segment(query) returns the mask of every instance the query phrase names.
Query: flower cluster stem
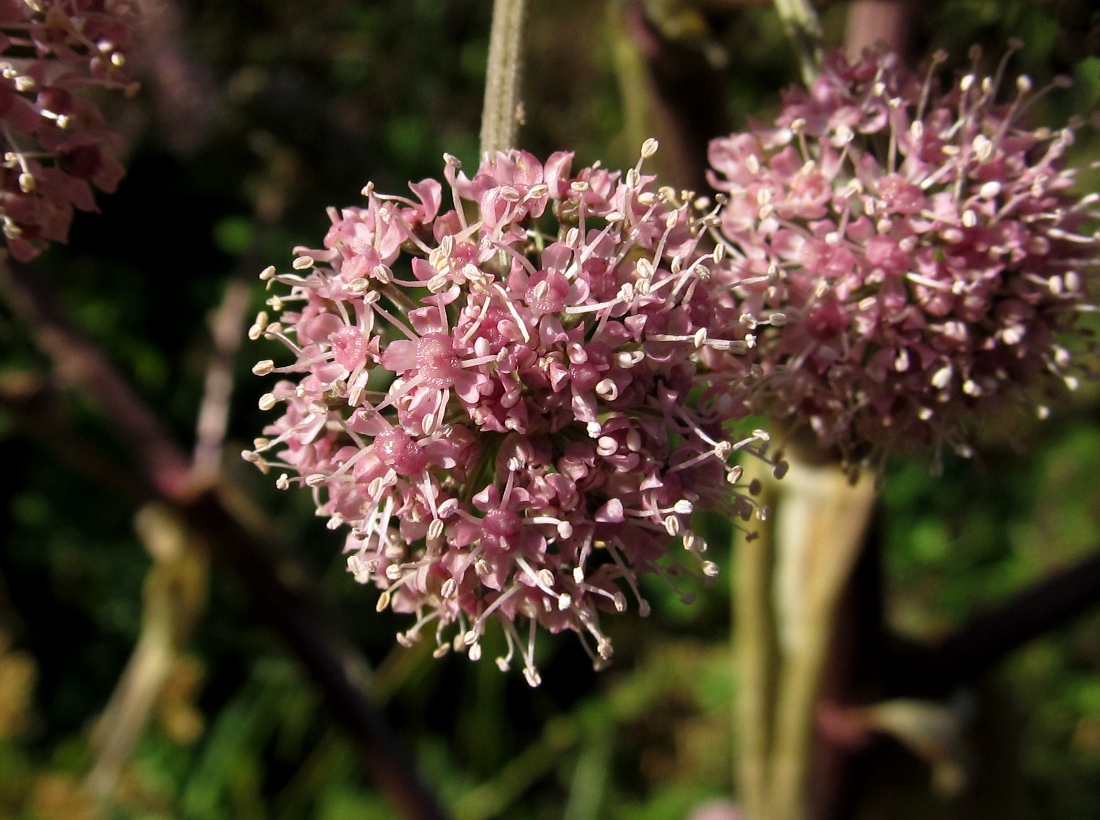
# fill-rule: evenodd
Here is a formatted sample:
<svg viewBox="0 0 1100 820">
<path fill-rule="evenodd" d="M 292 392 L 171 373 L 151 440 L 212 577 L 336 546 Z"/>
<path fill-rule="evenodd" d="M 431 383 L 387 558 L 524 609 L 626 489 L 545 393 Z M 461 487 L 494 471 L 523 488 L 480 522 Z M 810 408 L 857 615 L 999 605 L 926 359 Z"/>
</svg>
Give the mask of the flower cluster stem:
<svg viewBox="0 0 1100 820">
<path fill-rule="evenodd" d="M 518 125 L 521 118 L 520 107 L 520 90 L 523 54 L 523 37 L 527 0 L 495 0 L 490 40 L 483 113 L 480 138 L 482 157 L 516 147 Z"/>
</svg>

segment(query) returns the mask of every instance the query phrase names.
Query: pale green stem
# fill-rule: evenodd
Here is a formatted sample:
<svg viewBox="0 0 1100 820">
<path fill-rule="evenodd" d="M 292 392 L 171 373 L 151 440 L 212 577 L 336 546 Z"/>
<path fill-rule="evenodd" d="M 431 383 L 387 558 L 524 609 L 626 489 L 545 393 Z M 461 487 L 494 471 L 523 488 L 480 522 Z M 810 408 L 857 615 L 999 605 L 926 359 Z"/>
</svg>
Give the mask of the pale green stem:
<svg viewBox="0 0 1100 820">
<path fill-rule="evenodd" d="M 520 90 L 523 49 L 523 32 L 526 13 L 526 0 L 495 0 L 490 37 L 486 84 L 480 139 L 482 156 L 491 156 L 498 151 L 505 151 L 516 147 L 518 125 L 521 118 Z"/>
<path fill-rule="evenodd" d="M 808 87 L 816 79 L 823 52 L 823 35 L 820 22 L 809 0 L 775 0 L 775 6 L 798 56 L 803 81 Z"/>
<path fill-rule="evenodd" d="M 768 776 L 774 718 L 774 694 L 777 670 L 777 649 L 772 598 L 772 577 L 774 565 L 774 547 L 771 519 L 752 523 L 758 534 L 751 540 L 743 536 L 736 538 L 733 579 L 733 615 L 735 635 L 735 693 L 736 778 L 739 788 L 738 794 L 748 820 L 764 820 L 767 816 Z M 763 490 L 757 500 L 768 507 L 774 506 L 777 490 L 766 464 L 753 458 L 746 466 L 746 480 L 759 479 L 763 484 Z"/>
<path fill-rule="evenodd" d="M 613 61 L 618 86 L 623 125 L 620 143 L 629 146 L 640 146 L 647 137 L 651 136 L 646 64 L 637 44 L 628 31 L 625 18 L 626 12 L 623 3 L 608 3 L 607 23 L 610 31 Z"/>
</svg>

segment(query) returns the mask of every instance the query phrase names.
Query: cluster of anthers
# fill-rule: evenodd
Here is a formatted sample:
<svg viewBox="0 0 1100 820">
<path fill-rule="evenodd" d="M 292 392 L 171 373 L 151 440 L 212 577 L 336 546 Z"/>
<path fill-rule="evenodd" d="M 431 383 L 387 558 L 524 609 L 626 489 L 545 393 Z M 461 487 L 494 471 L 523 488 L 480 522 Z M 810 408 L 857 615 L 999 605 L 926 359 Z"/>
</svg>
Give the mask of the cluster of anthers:
<svg viewBox="0 0 1100 820">
<path fill-rule="evenodd" d="M 931 445 L 949 443 L 966 456 L 965 427 L 981 414 L 1001 409 L 1006 400 L 1025 400 L 1045 417 L 1047 398 L 1030 390 L 1078 385 L 1070 352 L 1059 343 L 1081 311 L 1094 310 L 1088 292 L 1098 264 L 1095 206 L 1100 196 L 1072 194 L 1075 169 L 1063 165 L 1063 153 L 1073 140 L 1073 125 L 1057 131 L 1025 126 L 1025 112 L 1038 96 L 1027 77 L 1017 78 L 1015 96 L 1000 103 L 1004 60 L 991 78 L 971 71 L 941 93 L 932 74 L 946 56 L 938 53 L 924 78 L 910 73 L 895 54 L 869 51 L 851 64 L 840 51 L 830 55 L 811 90 L 790 90 L 775 127 L 714 140 L 709 148 L 713 184 L 727 196 L 716 237 L 729 248 L 728 285 L 756 311 L 770 307 L 785 313 L 787 323 L 761 335 L 757 360 L 770 372 L 782 371 L 766 408 L 774 417 L 810 423 L 823 446 L 837 446 L 850 461 L 878 457 L 892 449 Z"/>
<path fill-rule="evenodd" d="M 112 193 L 125 171 L 115 155 L 117 135 L 107 127 L 95 102 L 80 95 L 88 85 L 124 89 L 130 94 L 135 88 L 122 70 L 129 41 L 129 25 L 136 12 L 129 0 L 0 0 L 0 142 L 3 146 L 3 165 L 0 169 L 0 222 L 11 254 L 24 262 L 39 254 L 47 242 L 66 240 L 74 209 L 95 210 L 91 185 Z"/>
<path fill-rule="evenodd" d="M 268 269 L 260 277 L 291 289 L 269 300 L 278 321 L 261 312 L 249 335 L 282 341 L 296 357 L 288 367 L 261 360 L 253 372 L 295 374 L 261 399 L 263 410 L 282 405 L 285 412 L 243 456 L 264 470 L 285 470 L 277 486 L 307 485 L 332 529 L 347 525 L 348 567 L 358 581 L 380 587 L 379 607 L 416 615 L 415 623 L 397 638 L 407 644 L 434 625 L 437 657 L 453 649 L 479 659 L 483 632 L 491 619 L 502 623 L 509 650 L 497 663 L 506 669 L 518 650 L 528 683 L 540 682 L 534 661 L 536 627 L 576 632 L 598 668 L 613 654 L 599 613 L 625 611 L 630 591 L 643 615 L 650 609 L 638 588 L 638 573 L 653 572 L 674 583 L 681 574 L 712 576 L 717 572 L 691 522 L 694 510 L 721 505 L 748 520 L 758 511 L 730 457 L 742 449 L 766 459 L 766 433 L 731 438 L 727 422 L 745 414 L 748 386 L 716 388 L 705 363 L 741 355 L 754 341 L 727 291 L 716 296 L 709 283 L 724 250 L 708 254 L 698 248 L 707 223 L 689 194 L 660 188 L 637 166 L 620 175 L 595 166 L 571 173 L 572 154 L 557 153 L 544 163 L 515 150 L 484 160 L 471 180 L 446 156 L 445 186 L 431 179 L 409 185 L 415 198 L 383 195 L 366 186 L 366 206 L 330 212 L 332 224 L 322 250 L 298 249 L 291 275 Z M 649 139 L 642 149 L 643 160 L 658 147 Z"/>
</svg>

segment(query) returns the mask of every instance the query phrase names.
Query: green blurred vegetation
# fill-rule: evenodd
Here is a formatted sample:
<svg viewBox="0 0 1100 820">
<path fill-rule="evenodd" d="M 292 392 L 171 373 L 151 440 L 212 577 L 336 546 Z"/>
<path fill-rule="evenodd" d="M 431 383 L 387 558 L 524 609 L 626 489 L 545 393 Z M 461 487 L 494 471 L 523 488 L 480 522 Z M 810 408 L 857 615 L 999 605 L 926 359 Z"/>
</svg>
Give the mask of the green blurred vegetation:
<svg viewBox="0 0 1100 820">
<path fill-rule="evenodd" d="M 155 83 L 136 101 L 108 101 L 128 130 L 130 171 L 117 196 L 101 198 L 101 215 L 80 215 L 68 247 L 52 249 L 35 265 L 87 333 L 102 345 L 183 441 L 191 441 L 210 345 L 205 321 L 231 277 L 287 262 L 294 244 L 317 245 L 327 223 L 324 206 L 354 203 L 365 181 L 398 193 L 407 180 L 438 174 L 444 150 L 474 162 L 490 4 L 471 0 L 390 3 L 343 0 L 196 0 L 186 5 L 186 46 L 211 73 L 211 122 L 190 153 L 173 152 L 170 132 L 156 114 Z M 92 732 L 142 628 L 142 589 L 153 563 L 133 531 L 133 503 L 18 433 L 14 420 L 0 412 L 0 459 L 7 477 L 0 507 L 0 820 L 294 820 L 346 820 L 390 816 L 355 754 L 294 662 L 228 578 L 214 570 L 207 605 L 107 806 L 95 806 L 79 789 L 93 762 Z M 271 525 L 319 582 L 340 628 L 373 664 L 372 688 L 431 783 L 459 818 L 680 819 L 706 799 L 731 795 L 731 692 L 736 683 L 729 652 L 728 526 L 715 519 L 706 528 L 723 573 L 690 607 L 658 582 L 646 584 L 655 612 L 643 621 L 633 611 L 610 625 L 617 652 L 612 669 L 596 676 L 573 638 L 540 638 L 541 689 L 486 664 L 394 647 L 395 620 L 374 610 L 374 593 L 349 579 L 339 552 L 342 539 L 315 520 L 307 497 L 274 493 L 269 480 L 232 461 L 226 472 L 262 505 Z M 948 457 L 943 478 L 931 478 L 927 459 L 889 465 L 882 516 L 890 622 L 906 636 L 932 638 L 1049 570 L 1096 549 L 1100 504 L 1100 394 L 1091 386 L 1060 404 L 1046 424 L 1024 420 L 980 431 L 985 444 L 971 463 Z M 1100 816 L 1100 616 L 1030 646 L 995 676 L 1008 701 L 1003 717 L 1018 738 L 1023 817 L 1083 820 Z M 610 166 L 633 162 L 643 117 L 614 3 L 568 0 L 533 6 L 524 146 L 541 155 L 565 147 Z M 1011 35 L 1027 43 L 1012 65 L 1042 84 L 1059 72 L 1075 75 L 1075 88 L 1046 97 L 1035 117 L 1051 124 L 1094 112 L 1100 93 L 1100 59 L 1083 57 L 1056 21 L 1056 2 L 946 0 L 922 7 L 912 38 L 919 54 L 946 47 L 958 67 L 974 41 L 995 57 Z M 725 67 L 732 122 L 769 115 L 796 69 L 780 27 L 768 7 L 709 8 L 702 17 L 684 0 L 692 41 Z M 248 371 L 266 348 L 253 343 L 238 361 L 229 451 L 239 451 L 264 424 L 254 406 L 265 386 Z M 49 368 L 0 309 L 0 379 L 44 378 Z M 106 453 L 122 453 L 86 401 L 68 396 L 58 410 Z M 839 41 L 845 8 L 838 2 L 825 9 L 826 30 Z M 1096 133 L 1085 130 L 1075 149 L 1080 159 L 1100 154 Z M 257 215 L 273 195 L 278 218 Z"/>
</svg>

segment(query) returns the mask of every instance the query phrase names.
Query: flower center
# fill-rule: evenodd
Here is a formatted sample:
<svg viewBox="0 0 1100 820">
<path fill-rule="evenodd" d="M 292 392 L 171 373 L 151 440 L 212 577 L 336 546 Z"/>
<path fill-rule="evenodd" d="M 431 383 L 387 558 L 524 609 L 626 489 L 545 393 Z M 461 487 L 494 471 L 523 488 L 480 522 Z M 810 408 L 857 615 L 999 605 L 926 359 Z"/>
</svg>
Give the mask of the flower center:
<svg viewBox="0 0 1100 820">
<path fill-rule="evenodd" d="M 418 340 L 416 348 L 416 363 L 424 383 L 431 388 L 442 389 L 453 386 L 462 368 L 460 360 L 454 353 L 452 340 L 449 335 L 441 333 L 428 333 Z"/>
<path fill-rule="evenodd" d="M 397 429 L 390 429 L 379 434 L 374 440 L 373 447 L 379 459 L 388 466 L 393 468 L 398 474 L 409 476 L 418 474 L 425 469 L 428 463 L 427 456 L 423 449 L 404 432 Z"/>
<path fill-rule="evenodd" d="M 482 521 L 483 532 L 481 542 L 487 548 L 507 551 L 518 545 L 516 539 L 522 528 L 522 521 L 519 515 L 509 510 L 492 510 L 486 513 Z"/>
<path fill-rule="evenodd" d="M 335 361 L 349 371 L 353 371 L 365 361 L 366 342 L 362 334 L 356 327 L 346 326 L 331 337 L 332 350 Z"/>
</svg>

